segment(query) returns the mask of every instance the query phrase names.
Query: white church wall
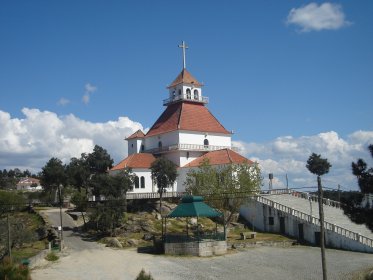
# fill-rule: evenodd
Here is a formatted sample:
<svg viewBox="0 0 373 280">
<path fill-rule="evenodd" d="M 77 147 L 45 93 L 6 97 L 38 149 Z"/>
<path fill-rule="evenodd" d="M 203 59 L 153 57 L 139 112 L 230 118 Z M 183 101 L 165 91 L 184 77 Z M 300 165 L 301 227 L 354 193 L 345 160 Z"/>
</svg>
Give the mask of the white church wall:
<svg viewBox="0 0 373 280">
<path fill-rule="evenodd" d="M 133 173 L 139 178 L 139 185 L 137 189 L 134 185 L 134 187 L 131 193 L 146 193 L 153 192 L 153 189 L 157 190 L 154 188 L 151 176 L 151 173 L 149 169 L 132 169 Z M 145 186 L 143 189 L 142 186 L 141 181 L 141 177 L 143 177 L 145 182 Z"/>
<path fill-rule="evenodd" d="M 208 139 L 210 145 L 214 146 L 218 146 L 231 147 L 231 137 L 230 135 L 218 134 L 211 133 L 182 131 L 181 133 L 180 131 L 179 143 L 182 144 L 187 144 L 204 145 L 204 139 Z"/>
<path fill-rule="evenodd" d="M 164 147 L 174 145 L 178 143 L 178 135 L 177 131 L 174 131 L 170 132 L 145 138 L 145 148 L 146 150 L 158 148 L 159 142 L 162 142 L 162 147 Z"/>
<path fill-rule="evenodd" d="M 181 167 L 191 162 L 204 154 L 204 152 L 188 151 L 181 151 L 180 154 L 180 165 Z"/>
<path fill-rule="evenodd" d="M 139 153 L 141 149 L 141 144 L 142 146 L 143 140 L 141 139 L 129 139 L 127 144 L 128 146 L 128 155 L 135 154 L 135 153 Z"/>
</svg>

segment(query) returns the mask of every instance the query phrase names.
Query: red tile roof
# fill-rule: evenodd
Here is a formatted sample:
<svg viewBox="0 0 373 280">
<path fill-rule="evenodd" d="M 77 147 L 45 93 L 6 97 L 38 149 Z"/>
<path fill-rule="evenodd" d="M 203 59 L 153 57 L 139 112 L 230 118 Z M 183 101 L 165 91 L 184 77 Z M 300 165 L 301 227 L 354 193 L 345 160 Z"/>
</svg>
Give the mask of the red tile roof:
<svg viewBox="0 0 373 280">
<path fill-rule="evenodd" d="M 111 171 L 115 170 L 119 170 L 123 169 L 127 167 L 132 168 L 148 168 L 148 170 L 155 159 L 155 158 L 152 154 L 146 153 L 137 153 L 129 156 L 123 160 L 118 164 L 111 169 Z"/>
<path fill-rule="evenodd" d="M 144 138 L 145 136 L 145 135 L 140 129 L 128 137 L 124 139 L 126 140 L 140 138 Z"/>
<path fill-rule="evenodd" d="M 205 159 L 208 159 L 210 165 L 214 165 L 235 164 L 239 164 L 244 163 L 253 164 L 254 162 L 229 149 L 221 149 L 223 150 L 218 150 L 209 152 L 203 155 L 184 166 L 182 167 L 197 167 L 201 165 Z"/>
<path fill-rule="evenodd" d="M 169 105 L 166 109 L 150 129 L 146 135 L 146 137 L 160 134 L 176 130 L 184 130 L 204 132 L 220 133 L 225 134 L 231 134 L 220 123 L 204 105 L 205 104 L 183 101 L 185 102 L 180 102 Z"/>
<path fill-rule="evenodd" d="M 181 72 L 175 79 L 168 87 L 169 88 L 173 87 L 179 84 L 192 84 L 199 87 L 203 85 L 197 81 L 186 69 L 183 69 Z"/>
</svg>

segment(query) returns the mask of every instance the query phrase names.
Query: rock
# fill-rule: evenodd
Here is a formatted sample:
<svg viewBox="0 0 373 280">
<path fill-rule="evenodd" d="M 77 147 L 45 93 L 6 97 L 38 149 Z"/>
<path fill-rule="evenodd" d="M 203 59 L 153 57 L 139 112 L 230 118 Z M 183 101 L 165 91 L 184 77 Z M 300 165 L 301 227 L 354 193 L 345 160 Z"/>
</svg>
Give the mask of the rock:
<svg viewBox="0 0 373 280">
<path fill-rule="evenodd" d="M 231 222 L 232 221 L 233 222 L 237 222 L 238 221 L 239 213 L 234 213 L 232 216 Z"/>
<path fill-rule="evenodd" d="M 230 224 L 234 227 L 237 228 L 244 229 L 244 224 L 239 223 L 235 222 L 231 222 Z"/>
<path fill-rule="evenodd" d="M 122 245 L 117 238 L 105 238 L 105 242 L 107 247 L 122 248 L 124 247 Z"/>
<path fill-rule="evenodd" d="M 142 239 L 146 241 L 149 241 L 154 239 L 154 235 L 149 233 L 145 233 Z"/>
<path fill-rule="evenodd" d="M 146 232 L 155 232 L 155 230 L 152 226 L 148 225 L 144 226 L 141 226 L 142 230 Z"/>
<path fill-rule="evenodd" d="M 130 224 L 132 225 L 127 225 L 126 227 L 126 231 L 132 233 L 137 233 L 141 231 L 142 229 L 140 225 L 134 224 Z"/>
<path fill-rule="evenodd" d="M 127 242 L 130 246 L 137 246 L 139 242 L 137 241 L 139 240 L 133 239 L 128 239 Z"/>
<path fill-rule="evenodd" d="M 188 222 L 190 225 L 197 225 L 197 219 L 195 218 L 190 218 Z"/>
</svg>

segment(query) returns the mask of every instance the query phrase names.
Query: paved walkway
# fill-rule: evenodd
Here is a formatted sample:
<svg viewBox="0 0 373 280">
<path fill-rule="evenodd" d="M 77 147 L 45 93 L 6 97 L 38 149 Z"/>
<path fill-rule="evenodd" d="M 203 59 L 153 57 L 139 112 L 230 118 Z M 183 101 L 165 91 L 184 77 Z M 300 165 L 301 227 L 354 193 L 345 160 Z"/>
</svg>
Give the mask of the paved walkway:
<svg viewBox="0 0 373 280">
<path fill-rule="evenodd" d="M 312 247 L 295 247 L 285 248 L 265 247 L 250 249 L 225 255 L 226 256 L 204 258 L 192 257 L 178 257 L 159 255 L 142 254 L 133 249 L 117 250 L 105 247 L 94 242 L 84 241 L 70 230 L 66 230 L 64 236 L 68 247 L 60 260 L 55 263 L 46 262 L 32 271 L 32 279 L 39 280 L 55 279 L 84 280 L 107 279 L 134 280 L 142 268 L 151 273 L 155 280 L 176 280 L 213 279 L 222 280 L 230 279 L 234 280 L 259 279 L 293 280 L 306 279 L 322 279 L 320 256 L 320 249 Z M 327 250 L 326 254 L 329 279 L 351 279 L 352 273 L 373 266 L 373 255 L 369 254 L 332 250 Z M 52 220 L 56 217 L 52 211 Z M 67 220 L 65 224 L 70 224 Z"/>
</svg>

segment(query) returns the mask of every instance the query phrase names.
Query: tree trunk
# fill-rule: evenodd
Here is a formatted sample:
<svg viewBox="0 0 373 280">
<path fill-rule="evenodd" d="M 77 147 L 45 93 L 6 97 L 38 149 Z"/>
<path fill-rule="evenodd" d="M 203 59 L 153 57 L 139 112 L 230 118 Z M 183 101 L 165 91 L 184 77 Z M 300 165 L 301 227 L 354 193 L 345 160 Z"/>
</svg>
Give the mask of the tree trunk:
<svg viewBox="0 0 373 280">
<path fill-rule="evenodd" d="M 317 177 L 318 187 L 319 212 L 320 226 L 320 240 L 321 254 L 322 268 L 323 276 L 323 280 L 327 280 L 327 272 L 325 254 L 325 238 L 324 221 L 323 202 L 323 193 L 320 176 Z"/>
</svg>

